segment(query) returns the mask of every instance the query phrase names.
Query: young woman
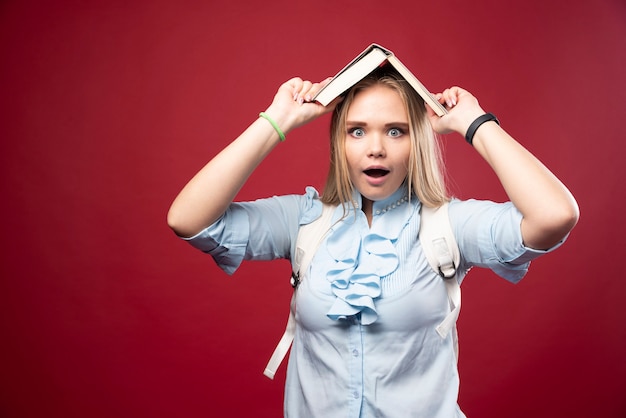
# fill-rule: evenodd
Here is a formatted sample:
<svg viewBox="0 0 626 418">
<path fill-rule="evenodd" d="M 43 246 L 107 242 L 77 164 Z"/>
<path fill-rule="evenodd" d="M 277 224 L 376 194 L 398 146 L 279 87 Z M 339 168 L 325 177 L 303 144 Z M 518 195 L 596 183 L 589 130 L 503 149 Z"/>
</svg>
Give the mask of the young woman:
<svg viewBox="0 0 626 418">
<path fill-rule="evenodd" d="M 405 81 L 392 71 L 380 69 L 353 87 L 345 97 L 324 107 L 311 99 L 327 81 L 315 83 L 295 78 L 281 85 L 272 103 L 259 119 L 213 159 L 182 190 L 167 215 L 170 227 L 194 246 L 212 255 L 221 268 L 231 274 L 244 259 L 293 259 L 298 228 L 320 217 L 323 203 L 334 206 L 332 229 L 320 244 L 297 294 L 296 333 L 289 360 L 285 393 L 285 417 L 463 417 L 457 403 L 459 381 L 452 337 L 443 338 L 434 330 L 450 310 L 443 280 L 429 266 L 418 240 L 421 205 L 436 207 L 450 200 L 449 216 L 461 253 L 460 279 L 471 266 L 488 267 L 509 281 L 518 282 L 525 273 L 531 260 L 559 246 L 578 220 L 577 203 L 563 184 L 543 165 L 491 119 L 479 125 L 473 136 L 473 148 L 490 164 L 510 198 L 510 202 L 464 201 L 448 198 L 440 169 L 439 149 L 435 135 L 456 132 L 464 136 L 474 121 L 485 114 L 474 95 L 456 86 L 435 95 L 450 112 L 441 118 L 435 115 Z M 302 195 L 281 196 L 250 202 L 233 203 L 234 197 L 255 168 L 280 141 L 280 136 L 331 111 L 331 165 L 322 197 L 311 187 Z"/>
</svg>

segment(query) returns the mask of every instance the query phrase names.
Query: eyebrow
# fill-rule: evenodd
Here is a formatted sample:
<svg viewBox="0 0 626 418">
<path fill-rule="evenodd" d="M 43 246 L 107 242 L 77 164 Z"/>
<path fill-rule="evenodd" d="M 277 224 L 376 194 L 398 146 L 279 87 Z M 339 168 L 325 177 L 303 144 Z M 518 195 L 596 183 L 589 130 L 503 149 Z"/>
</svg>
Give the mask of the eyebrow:
<svg viewBox="0 0 626 418">
<path fill-rule="evenodd" d="M 398 126 L 403 127 L 409 127 L 409 123 L 407 122 L 389 122 L 391 123 L 387 123 L 383 126 L 388 127 L 394 127 Z M 357 121 L 346 121 L 346 125 L 349 126 L 367 126 L 368 124 L 367 122 Z"/>
</svg>

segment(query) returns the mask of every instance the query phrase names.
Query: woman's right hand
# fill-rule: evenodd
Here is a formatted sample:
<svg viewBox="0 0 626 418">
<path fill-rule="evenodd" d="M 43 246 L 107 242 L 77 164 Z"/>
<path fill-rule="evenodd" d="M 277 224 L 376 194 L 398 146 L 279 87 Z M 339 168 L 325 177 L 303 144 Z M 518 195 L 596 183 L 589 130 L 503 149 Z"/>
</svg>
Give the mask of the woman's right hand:
<svg viewBox="0 0 626 418">
<path fill-rule="evenodd" d="M 241 135 L 214 157 L 189 181 L 173 202 L 168 213 L 168 225 L 180 236 L 191 237 L 214 222 L 222 215 L 252 172 L 265 157 L 279 142 L 279 137 L 269 122 L 258 117 Z M 313 96 L 331 79 L 325 80 L 319 84 L 297 78 L 293 78 L 280 86 L 272 103 L 265 112 L 280 128 L 285 133 L 312 120 L 332 110 L 341 99 L 337 99 L 326 107 L 312 101 Z"/>
<path fill-rule="evenodd" d="M 326 113 L 332 111 L 340 100 L 340 98 L 325 106 L 313 101 L 313 97 L 332 79 L 330 78 L 318 83 L 314 83 L 310 81 L 295 77 L 282 84 L 279 88 L 271 104 L 265 112 L 276 121 L 280 128 L 286 133 L 313 120 Z"/>
</svg>

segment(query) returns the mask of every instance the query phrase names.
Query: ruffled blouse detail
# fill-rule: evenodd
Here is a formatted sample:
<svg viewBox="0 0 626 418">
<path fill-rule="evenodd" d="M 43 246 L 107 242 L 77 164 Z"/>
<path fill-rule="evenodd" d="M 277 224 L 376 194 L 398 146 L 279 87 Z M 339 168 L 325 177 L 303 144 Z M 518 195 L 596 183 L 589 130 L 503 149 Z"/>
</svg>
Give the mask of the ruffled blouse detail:
<svg viewBox="0 0 626 418">
<path fill-rule="evenodd" d="M 303 201 L 304 206 L 302 209 L 302 214 L 300 220 L 300 224 L 303 225 L 308 224 L 320 217 L 323 209 L 323 205 L 319 198 L 319 194 L 317 190 L 313 187 L 310 186 L 305 188 L 305 198 Z"/>
<path fill-rule="evenodd" d="M 355 196 L 356 208 L 351 208 L 347 216 L 333 226 L 325 244 L 326 249 L 334 262 L 334 266 L 328 271 L 327 280 L 331 282 L 331 291 L 337 297 L 326 316 L 337 321 L 360 313 L 362 324 L 368 325 L 376 321 L 378 317 L 375 300 L 381 295 L 381 280 L 395 271 L 399 264 L 398 256 L 394 245 L 402 230 L 406 226 L 414 211 L 411 205 L 407 204 L 408 198 L 403 196 L 407 192 L 403 188 L 387 200 L 375 203 L 375 217 L 370 228 L 364 215 L 360 209 L 360 196 Z M 335 218 L 341 218 L 343 211 L 340 205 L 335 214 Z M 382 217 L 383 209 L 387 215 Z"/>
</svg>

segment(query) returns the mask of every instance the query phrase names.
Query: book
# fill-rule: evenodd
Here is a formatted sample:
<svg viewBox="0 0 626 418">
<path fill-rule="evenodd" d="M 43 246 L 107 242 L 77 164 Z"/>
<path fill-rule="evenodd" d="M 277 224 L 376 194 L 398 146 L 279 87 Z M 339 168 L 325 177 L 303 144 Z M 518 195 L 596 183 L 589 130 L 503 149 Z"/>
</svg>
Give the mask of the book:
<svg viewBox="0 0 626 418">
<path fill-rule="evenodd" d="M 331 81 L 318 92 L 313 99 L 326 107 L 333 100 L 346 92 L 346 91 L 379 67 L 386 65 L 391 65 L 414 89 L 439 117 L 448 113 L 444 106 L 438 102 L 435 98 L 406 66 L 389 50 L 379 45 L 374 43 L 367 48 L 334 76 Z"/>
</svg>

